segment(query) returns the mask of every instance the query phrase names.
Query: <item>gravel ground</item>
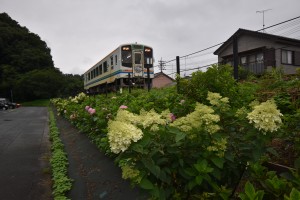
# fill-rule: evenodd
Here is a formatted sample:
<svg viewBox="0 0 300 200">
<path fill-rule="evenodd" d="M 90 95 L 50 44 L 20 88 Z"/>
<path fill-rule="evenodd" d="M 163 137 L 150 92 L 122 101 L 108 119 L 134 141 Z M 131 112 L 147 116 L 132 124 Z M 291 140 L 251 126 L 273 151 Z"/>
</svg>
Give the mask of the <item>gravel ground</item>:
<svg viewBox="0 0 300 200">
<path fill-rule="evenodd" d="M 69 198 L 73 200 L 85 200 L 104 199 L 123 200 L 146 199 L 145 194 L 137 188 L 132 188 L 129 182 L 122 179 L 120 167 L 115 166 L 113 160 L 97 149 L 95 145 L 90 142 L 86 135 L 81 133 L 66 120 L 59 116 L 56 117 L 57 122 L 56 122 L 60 132 L 62 141 L 65 145 L 65 149 L 68 155 L 69 163 L 69 176 L 74 180 L 72 189 L 68 195 Z"/>
</svg>

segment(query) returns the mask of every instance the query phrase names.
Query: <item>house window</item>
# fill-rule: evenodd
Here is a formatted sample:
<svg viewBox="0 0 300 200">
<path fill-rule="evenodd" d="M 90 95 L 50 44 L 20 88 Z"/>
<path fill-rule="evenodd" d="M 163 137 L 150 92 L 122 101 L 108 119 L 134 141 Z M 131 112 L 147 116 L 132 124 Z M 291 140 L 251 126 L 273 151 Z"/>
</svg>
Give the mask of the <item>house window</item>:
<svg viewBox="0 0 300 200">
<path fill-rule="evenodd" d="M 282 50 L 282 64 L 293 64 L 292 62 L 292 58 L 293 52 L 288 50 Z"/>
<path fill-rule="evenodd" d="M 247 57 L 245 56 L 243 57 L 241 57 L 241 65 L 246 65 L 247 63 Z"/>
<path fill-rule="evenodd" d="M 258 63 L 262 63 L 264 60 L 263 53 L 258 53 L 256 56 L 256 60 Z"/>
</svg>

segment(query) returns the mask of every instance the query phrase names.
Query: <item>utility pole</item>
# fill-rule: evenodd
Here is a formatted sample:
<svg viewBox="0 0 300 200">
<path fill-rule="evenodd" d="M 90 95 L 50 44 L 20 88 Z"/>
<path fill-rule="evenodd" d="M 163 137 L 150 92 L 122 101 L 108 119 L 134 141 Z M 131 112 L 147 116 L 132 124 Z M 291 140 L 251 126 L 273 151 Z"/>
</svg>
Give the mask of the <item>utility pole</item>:
<svg viewBox="0 0 300 200">
<path fill-rule="evenodd" d="M 233 57 L 234 77 L 235 80 L 238 81 L 238 66 L 239 62 L 238 53 L 238 37 L 236 33 L 234 36 L 233 34 Z"/>
<path fill-rule="evenodd" d="M 180 76 L 180 57 L 178 56 L 176 56 L 176 63 L 177 75 L 176 80 L 177 78 L 177 93 L 180 93 L 180 86 L 179 82 Z"/>
<path fill-rule="evenodd" d="M 164 71 L 165 69 L 165 63 L 166 62 L 162 61 L 162 57 L 161 60 L 157 61 L 159 62 L 159 67 L 162 74 L 163 69 Z"/>
<path fill-rule="evenodd" d="M 263 32 L 265 32 L 264 27 L 265 29 L 264 17 L 264 13 L 270 10 L 273 10 L 271 9 L 265 9 L 267 10 L 256 11 L 256 13 L 262 13 L 263 15 Z"/>
</svg>

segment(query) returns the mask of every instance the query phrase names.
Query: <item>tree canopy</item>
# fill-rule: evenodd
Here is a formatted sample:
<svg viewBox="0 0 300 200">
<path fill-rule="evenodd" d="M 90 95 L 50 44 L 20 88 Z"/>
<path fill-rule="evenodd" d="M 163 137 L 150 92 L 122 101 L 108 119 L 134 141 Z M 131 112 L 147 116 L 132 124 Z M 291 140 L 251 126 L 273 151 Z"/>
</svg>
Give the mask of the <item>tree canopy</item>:
<svg viewBox="0 0 300 200">
<path fill-rule="evenodd" d="M 25 27 L 20 26 L 18 22 L 14 20 L 6 13 L 0 13 L 0 97 L 11 97 L 12 91 L 15 100 L 23 101 L 44 98 L 51 98 L 59 96 L 65 96 L 74 95 L 83 90 L 83 86 L 82 75 L 63 74 L 59 69 L 55 68 L 50 49 L 44 41 L 36 34 L 31 32 Z"/>
</svg>

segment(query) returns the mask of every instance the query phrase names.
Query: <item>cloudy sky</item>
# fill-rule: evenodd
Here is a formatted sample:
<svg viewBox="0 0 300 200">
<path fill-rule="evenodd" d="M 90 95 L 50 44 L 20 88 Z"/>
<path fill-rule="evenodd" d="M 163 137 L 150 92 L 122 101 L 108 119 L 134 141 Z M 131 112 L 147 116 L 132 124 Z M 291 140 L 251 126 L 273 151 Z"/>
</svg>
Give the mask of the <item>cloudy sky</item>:
<svg viewBox="0 0 300 200">
<path fill-rule="evenodd" d="M 264 22 L 266 27 L 286 20 L 300 16 L 300 0 L 294 0 L 0 0 L 0 13 L 5 12 L 22 26 L 27 27 L 30 31 L 39 35 L 50 47 L 55 66 L 65 73 L 81 74 L 121 44 L 135 42 L 148 45 L 154 48 L 155 65 L 158 65 L 158 60 L 170 61 L 177 56 L 183 56 L 206 48 L 225 41 L 239 28 L 254 30 L 261 29 L 263 24 L 263 14 L 256 11 L 267 10 L 264 14 Z M 216 48 L 181 59 L 181 67 L 187 69 L 216 62 L 216 58 L 212 53 Z M 294 28 L 288 36 L 300 39 L 300 20 L 285 28 Z M 175 68 L 175 62 L 169 62 L 166 67 L 166 72 L 171 73 Z M 280 34 L 275 30 L 274 34 Z M 159 68 L 155 68 L 156 73 Z M 280 29 L 284 31 L 288 29 Z"/>
</svg>

